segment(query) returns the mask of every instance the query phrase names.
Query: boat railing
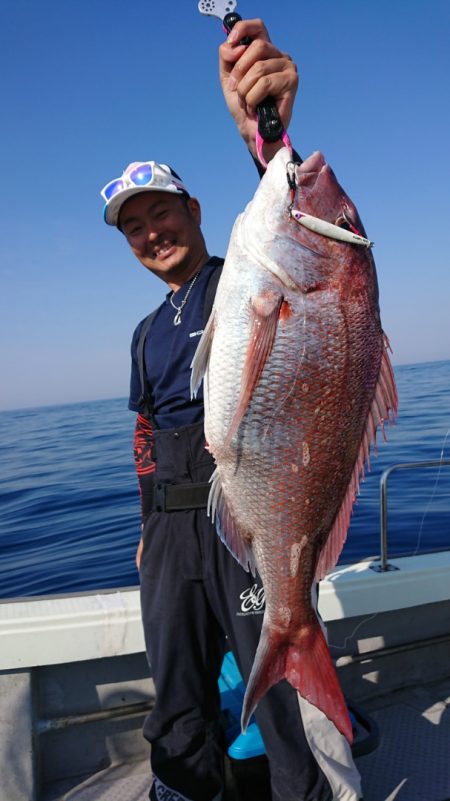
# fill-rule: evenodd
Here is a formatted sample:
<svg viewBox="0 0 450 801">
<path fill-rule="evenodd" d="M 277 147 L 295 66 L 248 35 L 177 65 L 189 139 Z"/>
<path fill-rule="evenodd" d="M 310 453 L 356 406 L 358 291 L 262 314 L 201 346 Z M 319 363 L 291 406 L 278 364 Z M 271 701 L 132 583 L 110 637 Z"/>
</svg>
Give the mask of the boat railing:
<svg viewBox="0 0 450 801">
<path fill-rule="evenodd" d="M 422 469 L 436 467 L 450 466 L 450 459 L 438 459 L 436 460 L 425 460 L 417 462 L 401 463 L 396 464 L 384 471 L 380 479 L 380 564 L 372 566 L 375 571 L 380 572 L 384 572 L 397 569 L 395 566 L 389 564 L 388 559 L 388 480 L 392 473 L 399 470 Z"/>
</svg>

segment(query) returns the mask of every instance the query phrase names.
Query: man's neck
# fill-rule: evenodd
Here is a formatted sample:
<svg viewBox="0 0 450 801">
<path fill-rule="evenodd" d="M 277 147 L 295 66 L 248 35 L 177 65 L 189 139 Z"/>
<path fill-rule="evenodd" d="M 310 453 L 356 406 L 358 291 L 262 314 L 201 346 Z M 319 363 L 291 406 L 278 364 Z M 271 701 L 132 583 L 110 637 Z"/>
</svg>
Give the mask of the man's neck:
<svg viewBox="0 0 450 801">
<path fill-rule="evenodd" d="M 177 275 L 173 276 L 169 275 L 161 276 L 163 279 L 174 293 L 178 291 L 185 283 L 189 281 L 206 265 L 210 258 L 209 254 L 205 251 L 202 255 L 184 268 L 180 267 Z"/>
</svg>

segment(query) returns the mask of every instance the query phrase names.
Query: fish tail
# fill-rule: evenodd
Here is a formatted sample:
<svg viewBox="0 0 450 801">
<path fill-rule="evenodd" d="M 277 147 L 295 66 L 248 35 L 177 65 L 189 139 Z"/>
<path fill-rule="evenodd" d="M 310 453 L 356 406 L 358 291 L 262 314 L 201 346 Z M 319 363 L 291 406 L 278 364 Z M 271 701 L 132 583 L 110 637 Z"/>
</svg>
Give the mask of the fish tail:
<svg viewBox="0 0 450 801">
<path fill-rule="evenodd" d="M 285 637 L 267 626 L 263 628 L 244 700 L 241 721 L 242 732 L 245 732 L 249 720 L 259 702 L 271 687 L 284 678 L 307 700 L 322 711 L 335 725 L 351 744 L 352 740 L 352 728 L 346 704 L 325 638 L 318 622 L 302 626 L 294 641 L 291 633 Z"/>
</svg>

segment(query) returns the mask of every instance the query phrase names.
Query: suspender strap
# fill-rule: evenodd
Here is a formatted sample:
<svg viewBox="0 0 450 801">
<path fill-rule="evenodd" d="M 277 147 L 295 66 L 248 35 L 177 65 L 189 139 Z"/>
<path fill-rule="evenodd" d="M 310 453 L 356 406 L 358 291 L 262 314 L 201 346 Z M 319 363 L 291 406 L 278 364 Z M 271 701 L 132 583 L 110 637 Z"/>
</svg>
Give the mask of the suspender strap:
<svg viewBox="0 0 450 801">
<path fill-rule="evenodd" d="M 142 411 L 145 416 L 149 417 L 153 416 L 153 402 L 151 391 L 146 377 L 145 368 L 144 350 L 147 335 L 157 310 L 153 310 L 145 319 L 143 324 L 141 330 L 137 346 L 137 356 L 141 391 L 141 395 L 138 401 L 138 405 L 142 407 Z"/>
<path fill-rule="evenodd" d="M 205 293 L 204 308 L 204 318 L 203 322 L 205 327 L 211 313 L 218 284 L 221 276 L 224 260 L 216 257 L 212 257 L 211 262 L 218 264 L 217 268 L 212 272 L 209 278 Z"/>
</svg>

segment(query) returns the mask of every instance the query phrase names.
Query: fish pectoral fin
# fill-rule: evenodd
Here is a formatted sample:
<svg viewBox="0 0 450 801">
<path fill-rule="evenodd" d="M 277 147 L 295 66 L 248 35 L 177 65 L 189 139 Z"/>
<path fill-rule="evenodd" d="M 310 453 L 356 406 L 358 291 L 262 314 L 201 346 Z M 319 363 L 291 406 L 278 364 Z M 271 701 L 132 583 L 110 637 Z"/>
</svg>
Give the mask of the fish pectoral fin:
<svg viewBox="0 0 450 801">
<path fill-rule="evenodd" d="M 238 562 L 247 572 L 251 572 L 254 577 L 256 570 L 256 565 L 251 543 L 247 541 L 243 538 L 235 521 L 229 509 L 220 479 L 217 467 L 213 474 L 211 481 L 212 482 L 208 500 L 207 512 L 215 526 L 220 539 Z"/>
<path fill-rule="evenodd" d="M 265 620 L 244 699 L 241 722 L 242 731 L 245 731 L 249 720 L 258 703 L 270 688 L 284 678 L 307 700 L 323 712 L 351 744 L 353 736 L 352 728 L 344 698 L 325 638 L 318 622 L 302 627 L 300 632 L 283 633 L 268 626 Z"/>
<path fill-rule="evenodd" d="M 198 390 L 206 372 L 209 360 L 215 325 L 215 314 L 213 309 L 208 320 L 198 345 L 193 359 L 191 365 L 191 379 L 190 384 L 191 396 L 191 400 L 196 397 Z"/>
<path fill-rule="evenodd" d="M 255 388 L 259 381 L 265 365 L 271 353 L 277 330 L 280 313 L 284 299 L 282 295 L 271 290 L 267 290 L 251 300 L 250 317 L 250 330 L 249 343 L 244 364 L 241 381 L 240 391 L 236 407 L 225 441 L 225 445 L 229 444 L 237 431 L 250 402 Z"/>
<path fill-rule="evenodd" d="M 397 410 L 398 400 L 393 371 L 387 351 L 389 347 L 389 341 L 384 336 L 384 345 L 378 380 L 364 429 L 359 451 L 347 489 L 342 503 L 333 525 L 320 553 L 315 573 L 315 580 L 321 581 L 336 565 L 346 540 L 353 506 L 358 493 L 361 476 L 364 477 L 364 467 L 366 462 L 370 470 L 370 447 L 373 446 L 376 453 L 376 436 L 377 428 L 381 427 L 385 439 L 386 437 L 384 425 L 386 421 L 394 421 Z"/>
</svg>

